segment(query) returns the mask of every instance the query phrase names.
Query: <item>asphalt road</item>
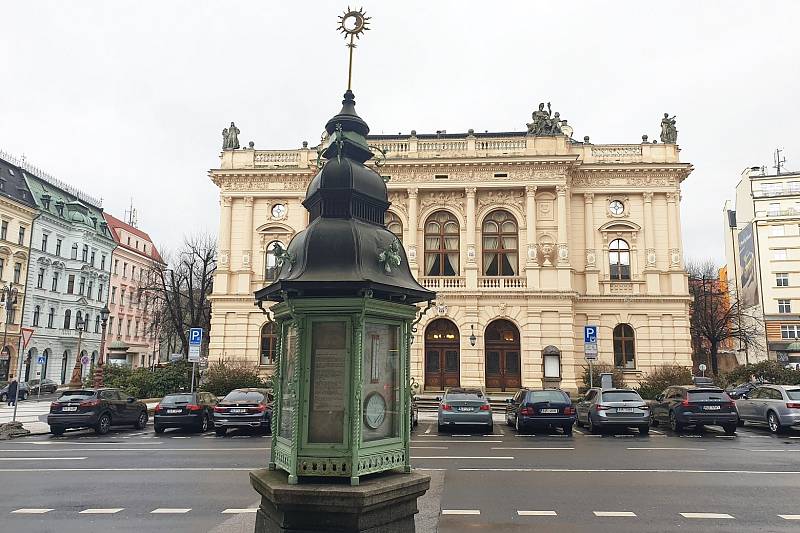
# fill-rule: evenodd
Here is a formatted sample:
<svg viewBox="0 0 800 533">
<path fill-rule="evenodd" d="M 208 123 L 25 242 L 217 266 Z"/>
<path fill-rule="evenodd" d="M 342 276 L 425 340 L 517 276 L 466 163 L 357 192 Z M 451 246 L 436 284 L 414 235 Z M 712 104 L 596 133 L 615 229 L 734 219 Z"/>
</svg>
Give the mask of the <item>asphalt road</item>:
<svg viewBox="0 0 800 533">
<path fill-rule="evenodd" d="M 634 432 L 593 436 L 577 431 L 572 438 L 549 432 L 520 436 L 497 420 L 493 435 L 462 433 L 438 435 L 432 414 L 424 413 L 412 440 L 412 460 L 416 469 L 445 472 L 439 529 L 443 533 L 473 531 L 798 531 L 800 522 L 779 515 L 800 515 L 800 431 L 775 437 L 762 428 L 742 427 L 736 437 L 728 438 L 715 428 L 677 436 L 663 429 L 641 438 Z M 117 430 L 101 438 L 87 431 L 69 432 L 63 437 L 39 436 L 0 443 L 0 530 L 24 532 L 206 532 L 239 516 L 250 516 L 258 498 L 249 485 L 248 471 L 266 465 L 269 438 L 241 433 L 226 438 L 171 431 L 156 437 L 150 424 L 145 431 Z"/>
</svg>

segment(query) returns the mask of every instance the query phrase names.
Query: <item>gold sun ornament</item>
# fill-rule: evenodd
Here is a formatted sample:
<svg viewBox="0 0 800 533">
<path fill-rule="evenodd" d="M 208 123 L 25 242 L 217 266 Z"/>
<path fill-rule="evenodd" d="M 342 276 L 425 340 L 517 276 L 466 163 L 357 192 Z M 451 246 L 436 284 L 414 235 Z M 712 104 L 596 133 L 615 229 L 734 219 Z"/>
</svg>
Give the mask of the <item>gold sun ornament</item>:
<svg viewBox="0 0 800 533">
<path fill-rule="evenodd" d="M 359 37 L 366 31 L 370 30 L 369 25 L 371 17 L 367 17 L 362 7 L 357 10 L 352 9 L 348 6 L 347 10 L 343 15 L 339 16 L 339 24 L 337 28 L 344 36 L 345 40 L 349 40 L 346 45 L 349 49 L 348 85 L 347 89 L 351 91 L 353 49 L 357 46 L 353 41 Z"/>
</svg>

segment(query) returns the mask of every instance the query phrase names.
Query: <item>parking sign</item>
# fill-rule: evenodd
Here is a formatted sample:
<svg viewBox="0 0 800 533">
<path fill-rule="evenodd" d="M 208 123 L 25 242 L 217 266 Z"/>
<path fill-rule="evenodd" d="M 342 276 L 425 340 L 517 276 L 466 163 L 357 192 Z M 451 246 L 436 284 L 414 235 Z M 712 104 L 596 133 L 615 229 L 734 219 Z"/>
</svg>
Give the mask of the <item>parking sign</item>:
<svg viewBox="0 0 800 533">
<path fill-rule="evenodd" d="M 597 326 L 593 325 L 586 325 L 584 328 L 584 343 L 597 343 Z"/>
<path fill-rule="evenodd" d="M 196 363 L 200 361 L 200 350 L 202 341 L 203 329 L 201 328 L 191 328 L 189 334 L 189 345 L 188 362 Z"/>
</svg>

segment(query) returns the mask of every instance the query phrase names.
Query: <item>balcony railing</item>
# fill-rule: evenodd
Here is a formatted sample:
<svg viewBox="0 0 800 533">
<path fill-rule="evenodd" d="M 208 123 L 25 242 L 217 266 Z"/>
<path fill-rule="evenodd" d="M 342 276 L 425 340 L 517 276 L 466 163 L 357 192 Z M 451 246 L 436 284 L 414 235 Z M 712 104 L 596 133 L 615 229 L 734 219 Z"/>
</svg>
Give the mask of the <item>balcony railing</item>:
<svg viewBox="0 0 800 533">
<path fill-rule="evenodd" d="M 791 216 L 800 216 L 800 209 L 789 208 L 782 210 L 775 210 L 757 211 L 756 214 L 757 217 L 768 217 Z"/>
<path fill-rule="evenodd" d="M 800 188 L 794 187 L 788 187 L 790 188 L 775 189 L 771 190 L 767 189 L 763 190 L 757 190 L 753 191 L 754 198 L 773 197 L 789 196 L 793 196 L 800 195 Z"/>
<path fill-rule="evenodd" d="M 465 277 L 445 276 L 440 277 L 421 277 L 419 280 L 421 285 L 429 289 L 441 290 L 442 289 L 449 289 L 466 288 L 466 281 Z"/>
<path fill-rule="evenodd" d="M 487 276 L 487 277 L 478 277 L 478 287 L 481 289 L 522 289 L 526 288 L 526 278 L 522 277 L 507 277 Z"/>
</svg>

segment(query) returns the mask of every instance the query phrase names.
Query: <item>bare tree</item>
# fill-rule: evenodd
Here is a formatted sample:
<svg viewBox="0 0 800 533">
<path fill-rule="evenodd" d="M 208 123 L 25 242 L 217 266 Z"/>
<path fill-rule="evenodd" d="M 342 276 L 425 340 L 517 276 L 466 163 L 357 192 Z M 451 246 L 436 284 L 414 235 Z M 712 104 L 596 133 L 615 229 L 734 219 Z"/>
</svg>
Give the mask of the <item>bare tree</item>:
<svg viewBox="0 0 800 533">
<path fill-rule="evenodd" d="M 720 347 L 726 340 L 737 340 L 741 347 L 750 350 L 758 350 L 761 346 L 760 337 L 763 331 L 760 319 L 746 312 L 735 288 L 729 289 L 727 280 L 719 280 L 719 269 L 712 259 L 701 261 L 688 261 L 686 267 L 689 278 L 689 290 L 693 300 L 691 304 L 690 325 L 693 348 L 710 356 L 711 370 L 715 376 L 719 372 L 718 355 Z"/>
<path fill-rule="evenodd" d="M 159 320 L 157 324 L 160 342 L 175 349 L 179 343 L 181 353 L 188 354 L 188 329 L 201 326 L 207 333 L 210 329 L 211 307 L 209 299 L 212 289 L 217 257 L 216 242 L 210 235 L 193 235 L 185 238 L 182 248 L 175 253 L 164 255 L 165 264 L 156 266 L 150 273 L 147 288 L 154 300 L 154 316 Z"/>
</svg>

